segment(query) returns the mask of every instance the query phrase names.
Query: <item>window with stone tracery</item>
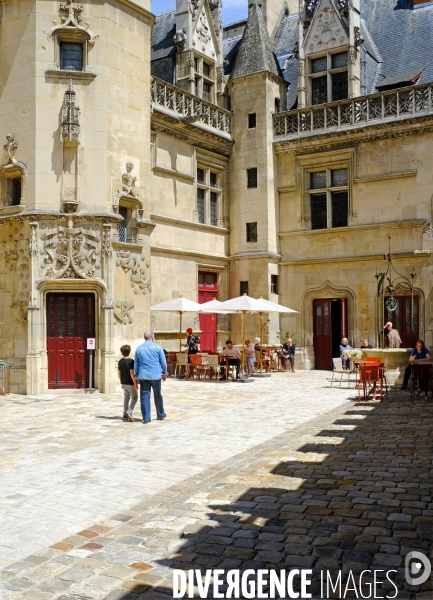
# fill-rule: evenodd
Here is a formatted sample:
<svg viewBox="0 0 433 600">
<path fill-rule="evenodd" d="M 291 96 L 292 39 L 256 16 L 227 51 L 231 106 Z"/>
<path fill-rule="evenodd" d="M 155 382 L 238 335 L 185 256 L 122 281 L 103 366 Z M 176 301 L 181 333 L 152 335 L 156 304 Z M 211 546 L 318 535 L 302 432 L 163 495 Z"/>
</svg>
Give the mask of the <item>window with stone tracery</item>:
<svg viewBox="0 0 433 600">
<path fill-rule="evenodd" d="M 197 203 L 196 210 L 198 222 L 214 226 L 218 226 L 220 222 L 221 202 L 221 189 L 219 177 L 219 173 L 205 166 L 199 166 L 197 169 Z"/>
<path fill-rule="evenodd" d="M 321 56 L 309 59 L 309 82 L 310 104 L 314 105 L 346 99 L 348 98 L 348 53 L 346 51 L 333 54 L 328 53 Z"/>
<path fill-rule="evenodd" d="M 314 230 L 340 227 L 344 227 L 348 225 L 349 202 L 349 189 L 348 168 L 326 168 L 328 169 L 317 171 L 313 171 L 309 173 L 309 191 L 311 218 L 311 228 Z"/>
</svg>

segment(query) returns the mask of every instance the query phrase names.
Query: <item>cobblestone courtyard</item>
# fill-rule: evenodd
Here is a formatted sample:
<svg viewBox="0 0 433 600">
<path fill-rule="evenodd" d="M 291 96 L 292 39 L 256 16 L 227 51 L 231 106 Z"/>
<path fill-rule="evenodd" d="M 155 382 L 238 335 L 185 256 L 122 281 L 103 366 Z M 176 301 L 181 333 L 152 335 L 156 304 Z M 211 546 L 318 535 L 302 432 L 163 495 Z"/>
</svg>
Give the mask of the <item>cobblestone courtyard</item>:
<svg viewBox="0 0 433 600">
<path fill-rule="evenodd" d="M 122 421 L 122 395 L 49 394 L 37 397 L 8 396 L 4 398 L 0 440 L 1 472 L 0 599 L 7 600 L 103 599 L 108 600 L 167 599 L 172 597 L 172 569 L 303 568 L 314 568 L 313 596 L 319 598 L 318 571 L 327 570 L 359 573 L 363 570 L 395 569 L 401 599 L 432 600 L 432 579 L 419 586 L 408 586 L 404 576 L 404 556 L 413 549 L 431 557 L 433 536 L 432 471 L 433 424 L 431 399 L 411 402 L 408 393 L 392 392 L 385 402 L 356 403 L 354 390 L 329 388 L 329 373 L 316 372 L 290 374 L 280 374 L 245 385 L 190 382 L 168 380 L 163 386 L 168 420 L 144 425 L 138 420 L 131 424 Z M 392 587 L 380 595 L 396 594 Z"/>
</svg>

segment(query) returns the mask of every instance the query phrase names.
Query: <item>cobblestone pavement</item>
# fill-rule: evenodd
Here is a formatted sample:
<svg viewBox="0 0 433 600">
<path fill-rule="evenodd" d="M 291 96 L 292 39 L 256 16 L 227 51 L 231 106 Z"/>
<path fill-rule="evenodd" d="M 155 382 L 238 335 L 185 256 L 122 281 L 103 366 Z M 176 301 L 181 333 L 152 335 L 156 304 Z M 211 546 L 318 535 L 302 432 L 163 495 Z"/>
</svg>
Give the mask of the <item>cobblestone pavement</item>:
<svg viewBox="0 0 433 600">
<path fill-rule="evenodd" d="M 86 599 L 123 600 L 172 598 L 172 569 L 313 568 L 313 592 L 319 597 L 320 587 L 317 579 L 321 570 L 359 573 L 364 570 L 395 570 L 399 599 L 433 600 L 433 578 L 419 586 L 408 586 L 404 576 L 404 557 L 413 549 L 432 557 L 433 526 L 432 479 L 432 400 L 411 402 L 407 393 L 392 393 L 386 402 L 355 403 L 353 391 L 328 388 L 328 373 L 279 374 L 247 385 L 168 381 L 164 389 L 168 420 L 147 425 L 122 422 L 120 393 L 113 397 L 76 395 L 29 398 L 9 395 L 1 427 L 2 475 L 0 479 L 2 569 L 0 576 L 0 600 L 71 600 Z M 378 595 L 394 597 L 395 590 L 389 583 Z"/>
</svg>

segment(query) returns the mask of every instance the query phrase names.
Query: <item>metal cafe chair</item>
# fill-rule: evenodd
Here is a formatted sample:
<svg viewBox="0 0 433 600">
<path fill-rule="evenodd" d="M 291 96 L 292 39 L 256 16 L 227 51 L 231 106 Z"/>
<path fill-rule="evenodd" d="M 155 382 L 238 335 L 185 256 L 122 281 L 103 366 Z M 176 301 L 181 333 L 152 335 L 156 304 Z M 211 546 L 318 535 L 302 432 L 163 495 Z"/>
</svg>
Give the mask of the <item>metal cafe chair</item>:
<svg viewBox="0 0 433 600">
<path fill-rule="evenodd" d="M 339 387 L 341 388 L 341 384 L 344 376 L 348 381 L 350 387 L 351 376 L 353 375 L 356 383 L 357 373 L 355 367 L 350 360 L 350 369 L 343 369 L 343 362 L 341 358 L 333 358 L 333 371 L 332 376 L 331 383 L 330 387 L 332 387 L 334 380 L 335 376 L 340 375 L 340 383 Z"/>
<path fill-rule="evenodd" d="M 411 377 L 410 382 L 411 399 L 412 401 L 415 395 L 419 396 L 423 390 L 426 399 L 429 387 L 433 398 L 433 365 L 424 363 L 425 364 L 419 364 L 418 365 L 416 361 L 411 364 Z M 416 387 L 418 387 L 418 391 L 416 395 Z"/>
<path fill-rule="evenodd" d="M 189 357 L 190 362 L 189 362 L 187 374 L 187 378 L 194 377 L 197 379 L 205 378 L 207 367 L 206 357 L 200 354 L 190 354 Z"/>
</svg>

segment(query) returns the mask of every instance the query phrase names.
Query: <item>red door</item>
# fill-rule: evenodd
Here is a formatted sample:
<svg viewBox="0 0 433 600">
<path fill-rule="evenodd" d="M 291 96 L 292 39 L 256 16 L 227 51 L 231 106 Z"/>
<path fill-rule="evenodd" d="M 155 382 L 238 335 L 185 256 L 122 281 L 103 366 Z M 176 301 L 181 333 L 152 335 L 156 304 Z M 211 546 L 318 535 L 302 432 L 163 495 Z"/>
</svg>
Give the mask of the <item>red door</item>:
<svg viewBox="0 0 433 600">
<path fill-rule="evenodd" d="M 200 347 L 200 351 L 215 352 L 216 350 L 216 336 L 217 318 L 212 314 L 200 314 L 199 318 L 201 334 L 200 339 L 201 340 Z M 217 298 L 217 274 L 215 273 L 199 272 L 198 298 L 198 302 L 202 304 Z"/>
<path fill-rule="evenodd" d="M 313 312 L 314 326 L 313 330 L 314 336 L 315 368 L 319 370 L 327 370 L 332 369 L 333 365 L 332 360 L 332 335 L 331 312 L 331 299 L 319 299 L 313 301 Z"/>
<path fill-rule="evenodd" d="M 88 354 L 86 347 L 87 337 L 95 337 L 95 325 L 94 321 L 95 307 L 94 294 L 62 294 L 52 293 L 47 295 L 47 341 L 48 363 L 48 383 L 50 389 L 63 388 L 68 389 L 85 388 L 88 384 Z"/>
</svg>

